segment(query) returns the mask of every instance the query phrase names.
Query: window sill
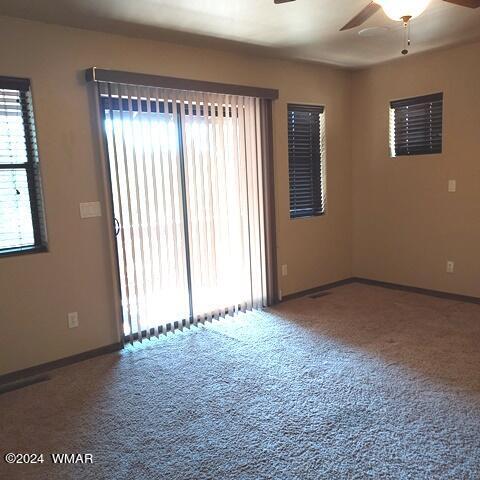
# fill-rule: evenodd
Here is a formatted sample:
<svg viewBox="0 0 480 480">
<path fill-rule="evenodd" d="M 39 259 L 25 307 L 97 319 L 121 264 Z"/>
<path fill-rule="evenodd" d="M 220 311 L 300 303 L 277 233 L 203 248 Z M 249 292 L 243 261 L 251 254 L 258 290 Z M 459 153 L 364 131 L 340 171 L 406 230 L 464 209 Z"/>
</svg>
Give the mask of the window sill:
<svg viewBox="0 0 480 480">
<path fill-rule="evenodd" d="M 291 221 L 304 219 L 305 220 L 309 219 L 313 219 L 325 216 L 326 214 L 325 210 L 324 212 L 316 214 L 293 216 L 294 217 L 290 216 L 289 218 Z"/>
<path fill-rule="evenodd" d="M 8 249 L 0 250 L 0 258 L 7 257 L 19 256 L 37 253 L 44 253 L 48 252 L 47 246 L 35 246 L 33 247 L 14 248 Z"/>
<path fill-rule="evenodd" d="M 404 158 L 419 157 L 423 157 L 427 156 L 429 157 L 442 155 L 442 152 L 426 152 L 424 153 L 401 154 L 397 154 L 393 156 L 390 153 L 389 158 L 394 160 L 397 159 Z"/>
</svg>

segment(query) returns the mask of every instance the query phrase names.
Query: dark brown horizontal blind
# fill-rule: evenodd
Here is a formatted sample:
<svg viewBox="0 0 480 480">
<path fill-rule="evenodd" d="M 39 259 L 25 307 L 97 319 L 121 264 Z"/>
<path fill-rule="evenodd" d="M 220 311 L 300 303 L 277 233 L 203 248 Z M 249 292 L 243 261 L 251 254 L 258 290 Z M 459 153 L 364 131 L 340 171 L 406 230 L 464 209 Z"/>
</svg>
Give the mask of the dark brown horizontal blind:
<svg viewBox="0 0 480 480">
<path fill-rule="evenodd" d="M 290 217 L 295 218 L 320 215 L 324 213 L 322 178 L 322 122 L 324 107 L 292 104 L 288 104 L 288 142 L 290 197 Z"/>
<path fill-rule="evenodd" d="M 38 156 L 29 80 L 23 79 L 0 77 L 0 255 L 43 248 L 45 243 L 45 235 L 38 163 Z"/>
<path fill-rule="evenodd" d="M 391 129 L 391 144 L 392 156 L 418 155 L 429 154 L 437 154 L 442 152 L 442 129 L 443 107 L 443 93 L 437 93 L 435 94 L 390 102 L 393 115 Z"/>
</svg>

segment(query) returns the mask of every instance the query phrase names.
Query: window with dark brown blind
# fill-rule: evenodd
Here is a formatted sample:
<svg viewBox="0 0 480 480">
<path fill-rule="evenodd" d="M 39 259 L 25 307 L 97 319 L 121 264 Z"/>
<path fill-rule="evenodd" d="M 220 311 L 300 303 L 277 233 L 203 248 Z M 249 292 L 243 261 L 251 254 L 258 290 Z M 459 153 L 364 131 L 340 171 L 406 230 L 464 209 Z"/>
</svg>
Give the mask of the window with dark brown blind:
<svg viewBox="0 0 480 480">
<path fill-rule="evenodd" d="M 412 155 L 437 154 L 442 152 L 442 132 L 443 110 L 443 92 L 429 95 L 390 102 L 390 148 L 392 157 Z"/>
<path fill-rule="evenodd" d="M 44 250 L 46 245 L 46 238 L 42 205 L 38 156 L 32 103 L 29 80 L 4 77 L 0 77 L 0 255 L 23 253 Z"/>
<path fill-rule="evenodd" d="M 296 218 L 323 215 L 324 211 L 323 167 L 324 157 L 324 106 L 288 104 L 288 143 L 290 198 L 290 218 Z"/>
</svg>

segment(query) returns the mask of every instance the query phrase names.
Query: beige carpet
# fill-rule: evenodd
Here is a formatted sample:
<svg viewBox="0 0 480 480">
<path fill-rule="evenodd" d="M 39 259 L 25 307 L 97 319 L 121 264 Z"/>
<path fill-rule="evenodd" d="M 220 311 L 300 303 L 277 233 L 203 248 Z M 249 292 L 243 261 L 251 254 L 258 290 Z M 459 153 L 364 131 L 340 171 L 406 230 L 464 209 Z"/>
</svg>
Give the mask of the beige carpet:
<svg viewBox="0 0 480 480">
<path fill-rule="evenodd" d="M 243 315 L 236 320 L 217 322 L 204 329 L 194 329 L 53 372 L 51 381 L 0 395 L 0 448 L 5 452 L 77 452 L 93 454 L 94 465 L 52 465 L 48 458 L 42 465 L 0 465 L 1 479 L 150 479 L 194 480 L 211 479 L 267 480 L 354 479 L 425 479 L 480 480 L 480 306 L 352 283 L 316 299 L 304 298 L 284 303 L 268 312 Z"/>
</svg>

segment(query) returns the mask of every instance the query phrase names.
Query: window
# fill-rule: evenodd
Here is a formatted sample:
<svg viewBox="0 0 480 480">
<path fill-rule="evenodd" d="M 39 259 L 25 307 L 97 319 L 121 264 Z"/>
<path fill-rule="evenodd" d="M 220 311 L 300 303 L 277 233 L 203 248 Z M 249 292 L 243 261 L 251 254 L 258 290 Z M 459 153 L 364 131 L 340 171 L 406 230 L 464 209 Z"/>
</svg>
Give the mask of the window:
<svg viewBox="0 0 480 480">
<path fill-rule="evenodd" d="M 324 106 L 318 106 L 300 105 L 288 104 L 288 143 L 289 165 L 290 199 L 290 218 L 296 218 L 322 215 L 325 211 L 324 204 L 323 172 L 324 152 Z"/>
<path fill-rule="evenodd" d="M 0 77 L 0 255 L 45 250 L 45 232 L 41 196 L 41 190 L 34 120 L 29 80 Z"/>
<path fill-rule="evenodd" d="M 443 93 L 429 95 L 390 102 L 390 151 L 392 157 L 411 155 L 438 154 L 442 152 L 442 128 L 443 106 Z"/>
</svg>

